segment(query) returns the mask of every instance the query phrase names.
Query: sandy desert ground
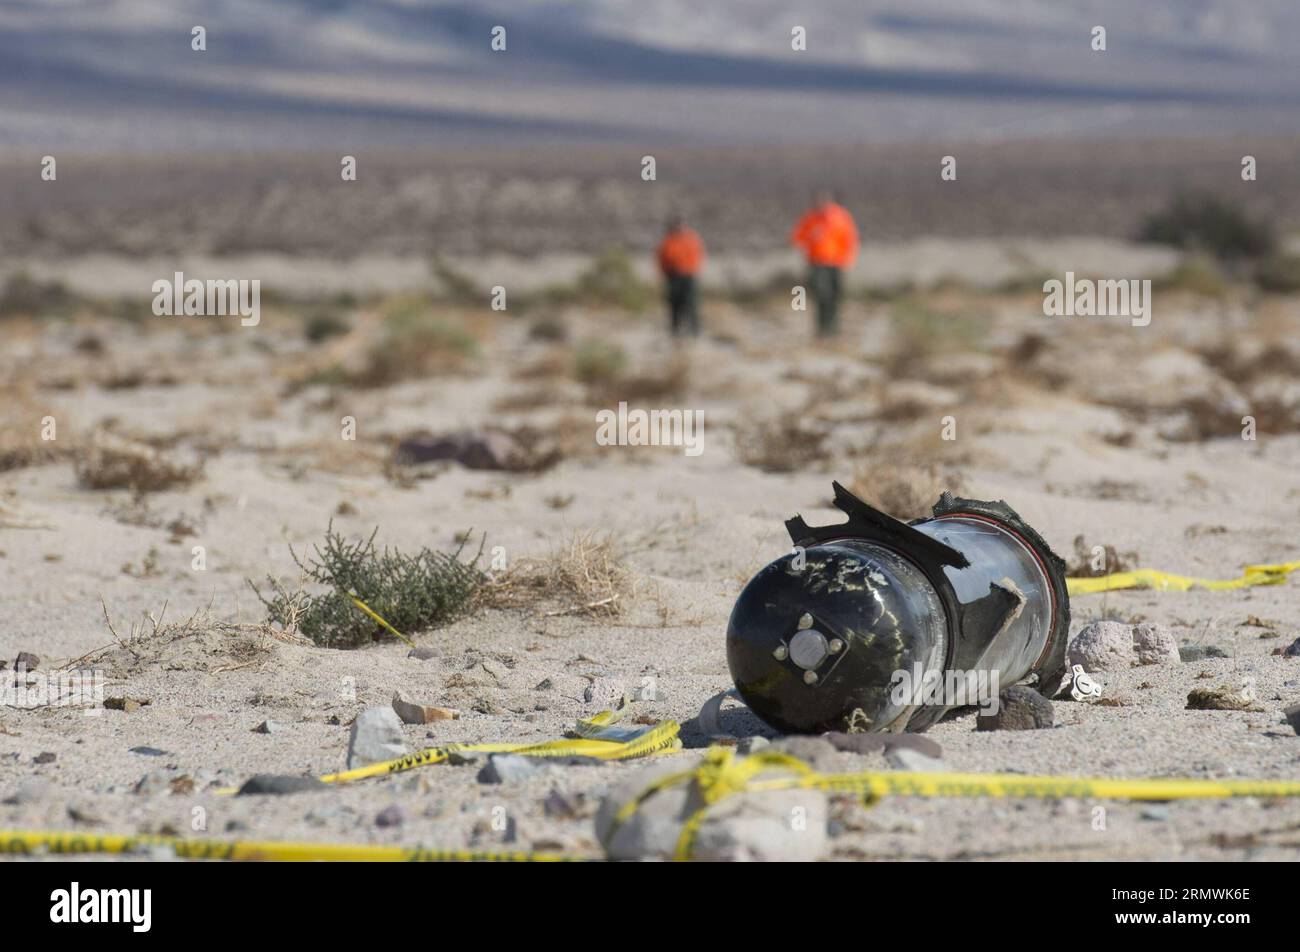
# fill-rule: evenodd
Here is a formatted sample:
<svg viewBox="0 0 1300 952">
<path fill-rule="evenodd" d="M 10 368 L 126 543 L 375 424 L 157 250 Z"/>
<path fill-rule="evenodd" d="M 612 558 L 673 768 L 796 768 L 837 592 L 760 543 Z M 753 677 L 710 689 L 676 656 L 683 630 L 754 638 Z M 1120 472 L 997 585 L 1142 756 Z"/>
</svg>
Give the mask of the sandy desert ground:
<svg viewBox="0 0 1300 952">
<path fill-rule="evenodd" d="M 633 716 L 680 720 L 686 760 L 706 743 L 694 718 L 705 699 L 729 686 L 723 641 L 729 610 L 745 579 L 788 548 L 784 518 L 831 521 L 830 480 L 839 478 L 896 515 L 918 516 L 943 487 L 1010 502 L 1071 563 L 1092 545 L 1112 546 L 1125 563 L 1197 576 L 1234 577 L 1245 564 L 1296 559 L 1300 460 L 1300 298 L 1175 278 L 1158 285 L 1152 323 L 1043 317 L 1038 264 L 997 283 L 933 279 L 948 260 L 999 261 L 1006 244 L 972 239 L 961 247 L 911 245 L 898 263 L 924 290 L 859 289 L 846 309 L 843 339 L 817 346 L 783 292 L 706 298 L 702 340 L 675 344 L 664 337 L 657 301 L 638 284 L 569 299 L 536 295 L 497 315 L 472 298 L 401 293 L 307 304 L 270 300 L 256 328 L 229 318 L 154 318 L 145 305 L 67 304 L 64 319 L 11 315 L 4 323 L 0 522 L 0 659 L 31 651 L 44 671 L 72 663 L 104 668 L 107 696 L 148 699 L 138 710 L 0 709 L 0 827 L 600 853 L 591 816 L 603 792 L 643 764 L 567 765 L 504 786 L 477 782 L 478 767 L 445 765 L 283 798 L 218 796 L 255 773 L 323 774 L 345 766 L 350 721 L 364 708 L 387 705 L 395 692 L 462 712 L 460 719 L 404 728 L 409 744 L 554 738 L 598 708 L 583 695 L 596 678 L 657 686 Z M 949 719 L 929 731 L 952 770 L 1119 777 L 1286 778 L 1300 777 L 1300 740 L 1280 711 L 1300 700 L 1300 659 L 1272 654 L 1300 636 L 1300 582 L 1235 591 L 1123 592 L 1075 598 L 1073 629 L 1103 617 L 1167 625 L 1183 644 L 1219 646 L 1225 656 L 1098 675 L 1111 706 L 1058 700 L 1051 730 L 976 733 L 972 715 Z M 179 637 L 153 637 L 148 615 L 168 626 L 205 611 L 213 622 L 263 623 L 266 614 L 246 580 L 298 580 L 291 553 L 320 542 L 331 520 L 336 531 L 403 549 L 452 549 L 468 530 L 511 566 L 563 564 L 576 538 L 614 560 L 612 612 L 554 590 L 507 607 L 482 607 L 440 629 L 412 633 L 426 659 L 387 636 L 357 651 L 320 648 L 293 637 L 227 632 L 205 622 Z M 1095 830 L 1095 802 L 891 799 L 870 809 L 841 797 L 833 802 L 829 858 L 1297 859 L 1300 802 L 1249 800 L 1107 805 L 1105 830 Z M 520 472 L 395 464 L 392 449 L 405 435 L 465 431 L 510 433 L 527 464 Z M 595 411 L 618 404 L 702 410 L 705 448 L 598 446 Z M 202 465 L 197 478 L 151 492 L 88 487 L 105 432 Z M 1096 238 L 1066 246 L 1027 242 L 1043 255 L 1067 246 L 1181 275 L 1174 254 Z M 1258 711 L 1186 711 L 1191 689 L 1255 682 Z M 890 769 L 883 757 L 822 750 L 821 769 Z M 726 711 L 724 725 L 739 735 L 771 734 L 748 713 Z M 1258 418 L 1258 439 L 1241 439 L 1241 416 Z M 957 440 L 938 438 L 946 415 L 957 418 Z M 38 439 L 46 416 L 57 421 L 57 440 Z M 343 417 L 356 419 L 356 440 L 341 439 Z"/>
</svg>

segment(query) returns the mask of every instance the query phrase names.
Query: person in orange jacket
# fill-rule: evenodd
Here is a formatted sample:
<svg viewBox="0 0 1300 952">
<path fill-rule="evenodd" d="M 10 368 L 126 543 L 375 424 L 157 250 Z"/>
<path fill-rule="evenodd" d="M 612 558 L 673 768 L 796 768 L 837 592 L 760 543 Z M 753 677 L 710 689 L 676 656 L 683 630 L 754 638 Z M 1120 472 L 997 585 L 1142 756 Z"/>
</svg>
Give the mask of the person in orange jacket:
<svg viewBox="0 0 1300 952">
<path fill-rule="evenodd" d="M 842 271 L 852 265 L 858 250 L 859 238 L 856 226 L 850 213 L 835 201 L 832 192 L 824 190 L 816 194 L 813 207 L 806 212 L 796 225 L 791 235 L 791 242 L 802 250 L 810 266 L 809 286 L 816 303 L 818 336 L 825 337 L 837 334 L 839 329 L 838 308 L 842 284 Z"/>
<path fill-rule="evenodd" d="M 676 216 L 669 221 L 665 235 L 657 250 L 657 262 L 666 282 L 671 332 L 675 337 L 682 334 L 698 335 L 699 329 L 697 276 L 705 257 L 704 246 L 698 234 L 686 225 L 682 217 Z"/>
</svg>

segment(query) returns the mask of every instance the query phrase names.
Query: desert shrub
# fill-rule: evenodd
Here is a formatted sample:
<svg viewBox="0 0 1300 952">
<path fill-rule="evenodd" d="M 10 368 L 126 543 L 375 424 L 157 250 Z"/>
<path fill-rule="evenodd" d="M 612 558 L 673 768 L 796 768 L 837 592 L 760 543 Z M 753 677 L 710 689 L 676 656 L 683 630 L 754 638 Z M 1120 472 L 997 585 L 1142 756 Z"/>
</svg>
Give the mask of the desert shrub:
<svg viewBox="0 0 1300 952">
<path fill-rule="evenodd" d="M 402 301 L 387 314 L 383 331 L 367 352 L 365 366 L 357 373 L 350 376 L 350 382 L 360 386 L 380 387 L 432 374 L 462 371 L 478 352 L 477 340 L 464 328 L 433 317 L 426 304 L 418 300 Z"/>
<path fill-rule="evenodd" d="M 304 325 L 304 335 L 310 343 L 319 343 L 331 338 L 347 334 L 351 329 L 351 324 L 344 316 L 337 311 L 328 308 L 317 310 L 309 314 Z"/>
<path fill-rule="evenodd" d="M 542 295 L 543 300 L 551 304 L 578 303 L 605 305 L 635 312 L 643 311 L 654 302 L 656 296 L 655 289 L 637 276 L 630 257 L 624 249 L 612 246 L 596 257 L 587 269 L 580 274 L 572 285 L 551 288 Z"/>
<path fill-rule="evenodd" d="M 737 307 L 747 310 L 752 310 L 780 298 L 780 303 L 787 307 L 792 287 L 805 284 L 806 276 L 792 269 L 782 268 L 759 280 L 750 282 L 732 281 L 726 291 L 726 299 Z"/>
<path fill-rule="evenodd" d="M 1199 254 L 1190 256 L 1179 264 L 1168 274 L 1154 282 L 1156 290 L 1179 290 L 1206 297 L 1221 298 L 1228 292 L 1228 282 L 1223 270 L 1213 258 Z"/>
<path fill-rule="evenodd" d="M 1197 194 L 1183 194 L 1178 196 L 1164 209 L 1147 217 L 1141 228 L 1140 240 L 1207 252 L 1225 260 L 1262 257 L 1272 252 L 1276 239 L 1271 223 L 1250 217 L 1239 208 L 1211 195 Z"/>
<path fill-rule="evenodd" d="M 959 493 L 963 491 L 964 480 L 956 473 L 942 468 L 935 462 L 910 462 L 884 453 L 860 464 L 848 485 L 849 490 L 869 505 L 897 518 L 907 520 L 931 516 L 932 508 L 944 491 Z"/>
<path fill-rule="evenodd" d="M 914 363 L 934 354 L 979 349 L 987 331 L 987 322 L 964 312 L 955 314 L 936 309 L 916 297 L 905 297 L 894 304 L 889 313 L 893 345 L 890 363 L 891 372 L 901 373 Z"/>
<path fill-rule="evenodd" d="M 1113 545 L 1100 546 L 1102 553 L 1095 553 L 1092 546 L 1088 545 L 1083 535 L 1077 535 L 1073 542 L 1074 555 L 1067 565 L 1066 574 L 1070 577 L 1084 577 L 1097 576 L 1129 571 L 1138 567 L 1139 557 L 1137 551 L 1118 552 Z M 1103 563 L 1098 569 L 1097 562 Z"/>
<path fill-rule="evenodd" d="M 66 440 L 41 440 L 41 421 L 49 411 L 43 407 L 26 391 L 17 387 L 8 387 L 0 395 L 6 410 L 0 416 L 0 472 L 51 462 L 67 454 Z"/>
<path fill-rule="evenodd" d="M 591 403 L 601 406 L 612 407 L 622 400 L 632 404 L 660 402 L 680 398 L 687 389 L 690 379 L 690 362 L 682 355 L 675 355 L 640 372 L 632 373 L 619 373 L 612 376 L 601 376 L 587 382 L 587 398 Z"/>
<path fill-rule="evenodd" d="M 305 579 L 325 588 L 324 592 L 289 591 L 273 579 L 267 578 L 272 591 L 268 598 L 250 580 L 250 584 L 268 611 L 268 621 L 286 627 L 294 626 L 319 646 L 334 648 L 356 648 L 393 636 L 356 606 L 351 597 L 352 592 L 402 634 L 443 626 L 466 613 L 485 577 L 477 567 L 482 549 L 468 562 L 461 559 L 468 537 L 453 552 L 438 552 L 425 547 L 413 555 L 374 546 L 377 529 L 364 541 L 349 541 L 333 530 L 331 520 L 323 545 L 313 546 L 314 556 L 304 560 L 292 554 Z"/>
<path fill-rule="evenodd" d="M 747 421 L 737 424 L 733 430 L 733 442 L 736 454 L 742 463 L 773 473 L 793 472 L 826 459 L 829 454 L 824 445 L 829 435 L 827 431 L 808 420 L 800 413 L 787 413 L 773 419 Z"/>
<path fill-rule="evenodd" d="M 458 303 L 466 304 L 482 302 L 484 295 L 471 279 L 440 257 L 435 256 L 430 263 L 430 270 L 438 281 L 440 286 L 440 298 Z"/>
<path fill-rule="evenodd" d="M 79 450 L 75 463 L 75 470 L 80 484 L 87 489 L 129 489 L 136 493 L 153 492 L 190 484 L 202 475 L 202 461 L 195 458 L 187 458 L 178 453 L 109 433 L 101 432 L 94 435 L 85 447 Z"/>
<path fill-rule="evenodd" d="M 0 290 L 0 317 L 11 317 L 15 316 L 38 317 L 53 313 L 63 313 L 74 301 L 74 297 L 61 282 L 40 282 L 23 270 L 8 276 Z"/>
<path fill-rule="evenodd" d="M 589 386 L 610 384 L 621 376 L 627 365 L 627 356 L 622 347 L 614 343 L 594 339 L 584 341 L 575 348 L 572 361 L 573 375 L 580 382 Z"/>
<path fill-rule="evenodd" d="M 545 317 L 535 320 L 529 327 L 528 336 L 530 340 L 558 343 L 566 340 L 568 336 L 568 327 L 564 321 L 556 317 Z"/>
<path fill-rule="evenodd" d="M 1010 295 L 1031 294 L 1037 296 L 1043 293 L 1043 287 L 1046 282 L 1057 277 L 1049 272 L 1030 269 L 1012 275 L 997 283 L 994 290 L 998 293 Z"/>
<path fill-rule="evenodd" d="M 1292 254 L 1280 254 L 1271 256 L 1260 262 L 1255 274 L 1255 281 L 1261 289 L 1276 293 L 1294 293 L 1300 290 L 1300 255 Z"/>
</svg>

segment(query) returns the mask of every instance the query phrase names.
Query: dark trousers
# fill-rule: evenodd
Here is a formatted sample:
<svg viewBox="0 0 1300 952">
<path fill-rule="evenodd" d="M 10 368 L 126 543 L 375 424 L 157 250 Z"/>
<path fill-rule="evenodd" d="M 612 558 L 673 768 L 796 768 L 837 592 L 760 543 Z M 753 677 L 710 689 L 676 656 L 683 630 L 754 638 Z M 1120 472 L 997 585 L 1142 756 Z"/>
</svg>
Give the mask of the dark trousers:
<svg viewBox="0 0 1300 952">
<path fill-rule="evenodd" d="M 817 333 L 818 337 L 828 337 L 838 334 L 839 328 L 838 306 L 841 293 L 841 269 L 832 266 L 812 265 L 809 281 L 810 289 L 816 305 Z"/>
<path fill-rule="evenodd" d="M 672 275 L 667 278 L 667 296 L 671 322 L 670 326 L 671 332 L 674 336 L 686 335 L 695 336 L 699 334 L 698 295 L 695 275 Z"/>
</svg>

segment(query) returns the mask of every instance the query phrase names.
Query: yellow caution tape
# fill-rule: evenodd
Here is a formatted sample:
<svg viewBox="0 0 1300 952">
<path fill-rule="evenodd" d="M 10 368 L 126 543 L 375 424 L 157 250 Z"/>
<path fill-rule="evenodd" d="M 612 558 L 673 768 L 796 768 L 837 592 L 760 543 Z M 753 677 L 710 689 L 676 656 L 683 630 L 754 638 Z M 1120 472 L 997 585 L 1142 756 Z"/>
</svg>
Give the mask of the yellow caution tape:
<svg viewBox="0 0 1300 952">
<path fill-rule="evenodd" d="M 349 591 L 348 595 L 357 607 L 391 633 L 406 643 L 413 648 L 415 647 L 414 642 L 396 629 L 358 597 L 355 593 Z"/>
<path fill-rule="evenodd" d="M 800 789 L 859 794 L 869 806 L 885 796 L 1117 799 L 1148 801 L 1242 797 L 1300 797 L 1300 781 L 1227 781 L 1184 779 L 1113 779 L 997 774 L 876 771 L 822 775 L 790 755 L 765 750 L 740 759 L 730 747 L 710 747 L 699 766 L 662 777 L 619 810 L 614 819 L 616 825 L 629 819 L 647 798 L 668 787 L 693 782 L 701 805 L 685 820 L 675 851 L 675 859 L 690 860 L 696 836 L 711 806 L 736 793 Z M 552 862 L 591 859 L 556 852 L 447 850 L 400 846 L 261 841 L 186 840 L 178 837 L 97 835 L 51 831 L 0 830 L 0 854 L 63 853 L 131 853 L 158 846 L 170 848 L 178 858 L 226 860 L 411 862 Z"/>
<path fill-rule="evenodd" d="M 452 744 L 424 749 L 405 757 L 319 777 L 324 783 L 340 783 L 404 771 L 447 761 L 453 754 L 465 752 L 508 753 L 538 757 L 582 756 L 611 761 L 631 759 L 680 749 L 681 743 L 677 736 L 680 729 L 678 722 L 667 720 L 646 728 L 625 739 L 606 739 L 600 730 L 588 736 L 547 741 L 533 744 L 503 743 Z"/>
<path fill-rule="evenodd" d="M 1225 781 L 1182 779 L 1141 779 L 1135 780 L 989 774 L 887 771 L 840 774 L 818 774 L 798 759 L 782 753 L 764 751 L 739 759 L 731 748 L 711 747 L 698 767 L 664 776 L 620 809 L 614 820 L 616 825 L 629 819 L 646 799 L 664 788 L 692 782 L 701 804 L 685 821 L 676 847 L 675 859 L 690 859 L 697 832 L 706 818 L 709 807 L 734 793 L 802 789 L 857 793 L 870 805 L 887 795 L 931 797 L 990 797 L 1110 799 L 1167 801 L 1171 800 L 1240 797 L 1300 797 L 1300 781 Z M 771 776 L 773 771 L 784 771 L 784 775 Z"/>
<path fill-rule="evenodd" d="M 63 854 L 105 853 L 110 854 L 136 853 L 156 846 L 171 849 L 177 857 L 186 859 L 283 862 L 555 862 L 587 860 L 557 852 L 514 851 L 445 850 L 402 846 L 297 842 L 192 840 L 160 836 L 93 835 L 56 831 L 0 830 L 0 854 L 28 855 L 40 852 Z"/>
<path fill-rule="evenodd" d="M 1214 590 L 1238 589 L 1252 586 L 1282 583 L 1290 573 L 1300 568 L 1300 560 L 1280 564 L 1246 566 L 1240 578 L 1221 580 L 1183 576 L 1152 569 L 1142 569 L 1095 577 L 1075 577 L 1066 579 L 1069 595 L 1091 594 L 1115 590 L 1139 588 L 1185 591 L 1195 588 Z"/>
<path fill-rule="evenodd" d="M 445 762 L 454 754 L 465 752 L 508 753 L 538 757 L 581 756 L 610 761 L 632 759 L 680 750 L 679 723 L 669 720 L 638 728 L 621 728 L 616 725 L 625 713 L 606 710 L 577 723 L 574 737 L 534 743 L 455 743 L 424 749 L 404 757 L 321 776 L 319 780 L 325 783 L 341 783 L 394 773 Z M 224 788 L 216 791 L 217 795 L 233 795 L 238 788 Z"/>
</svg>

